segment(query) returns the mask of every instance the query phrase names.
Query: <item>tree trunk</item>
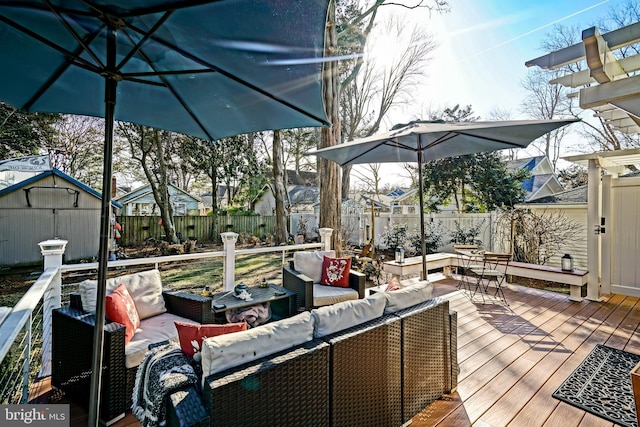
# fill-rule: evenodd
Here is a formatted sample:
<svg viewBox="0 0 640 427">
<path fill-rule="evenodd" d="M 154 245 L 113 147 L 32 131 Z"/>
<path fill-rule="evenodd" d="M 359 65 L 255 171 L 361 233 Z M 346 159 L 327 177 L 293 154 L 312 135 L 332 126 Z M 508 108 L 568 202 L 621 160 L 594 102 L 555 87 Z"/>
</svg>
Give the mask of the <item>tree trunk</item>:
<svg viewBox="0 0 640 427">
<path fill-rule="evenodd" d="M 275 237 L 276 244 L 287 244 L 288 240 L 287 223 L 287 217 L 284 202 L 286 191 L 284 182 L 283 149 L 281 139 L 281 135 L 279 130 L 274 130 L 273 136 L 272 155 L 272 166 L 274 182 L 273 183 L 273 190 L 275 201 L 275 214 L 276 218 Z"/>
<path fill-rule="evenodd" d="M 348 198 L 349 196 L 350 184 L 350 175 L 352 167 L 352 165 L 342 166 L 342 194 L 344 198 Z"/>
<path fill-rule="evenodd" d="M 336 251 L 336 255 L 340 255 L 342 249 L 341 234 L 341 186 L 340 167 L 337 163 L 321 158 L 319 167 L 320 185 L 320 214 L 319 223 L 320 227 L 328 227 L 333 229 L 332 240 L 332 246 Z M 329 61 L 324 63 L 323 78 L 323 96 L 326 110 L 329 120 L 332 124 L 332 128 L 321 128 L 320 148 L 334 146 L 340 142 L 339 91 L 340 87 L 337 61 Z M 337 38 L 336 29 L 335 0 L 332 0 L 329 6 L 325 39 L 325 57 L 333 57 L 337 52 Z"/>
</svg>

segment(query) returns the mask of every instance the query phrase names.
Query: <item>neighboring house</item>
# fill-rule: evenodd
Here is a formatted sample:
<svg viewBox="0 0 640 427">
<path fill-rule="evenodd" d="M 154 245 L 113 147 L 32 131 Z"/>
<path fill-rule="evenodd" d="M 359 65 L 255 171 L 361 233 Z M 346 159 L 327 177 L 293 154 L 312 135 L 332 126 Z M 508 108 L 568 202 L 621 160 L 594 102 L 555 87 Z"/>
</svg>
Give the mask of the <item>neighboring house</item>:
<svg viewBox="0 0 640 427">
<path fill-rule="evenodd" d="M 290 205 L 288 210 L 292 213 L 314 213 L 313 205 L 318 202 L 319 192 L 316 179 L 317 174 L 314 172 L 287 170 L 286 174 L 287 182 L 286 188 Z M 268 216 L 274 215 L 275 209 L 275 198 L 270 184 L 266 184 L 252 202 L 252 209 L 257 213 L 261 215 Z M 272 181 L 270 174 L 267 179 Z"/>
<path fill-rule="evenodd" d="M 505 163 L 509 169 L 525 169 L 531 173 L 531 177 L 523 182 L 522 187 L 527 191 L 527 195 L 525 201 L 536 199 L 542 197 L 559 193 L 565 190 L 558 179 L 550 162 L 546 156 L 537 156 L 535 157 L 509 161 Z"/>
<path fill-rule="evenodd" d="M 150 184 L 147 184 L 115 200 L 125 208 L 121 215 L 132 216 L 152 216 L 159 215 L 160 211 L 153 196 Z M 196 216 L 200 215 L 199 205 L 203 202 L 200 198 L 192 195 L 169 183 L 169 196 L 175 216 L 184 216 L 191 215 Z"/>
<path fill-rule="evenodd" d="M 0 190 L 0 265 L 11 265 L 42 262 L 42 257 L 38 243 L 55 237 L 69 241 L 64 254 L 66 262 L 88 258 L 96 257 L 98 253 L 102 194 L 56 169 L 52 169 L 19 182 Z M 113 210 L 123 208 L 119 203 L 112 202 Z"/>
<path fill-rule="evenodd" d="M 228 187 L 224 184 L 219 184 L 216 199 L 218 209 L 225 208 L 228 206 Z M 212 198 L 212 192 L 207 192 L 200 195 L 200 199 L 202 200 L 201 214 L 205 215 L 212 211 L 213 207 Z M 235 187 L 231 187 L 231 190 L 235 192 Z"/>
<path fill-rule="evenodd" d="M 408 214 L 415 215 L 420 211 L 417 200 L 418 198 L 418 191 L 416 188 L 408 189 L 398 188 L 387 194 L 387 196 L 392 198 L 391 207 L 391 213 L 396 214 Z"/>
</svg>

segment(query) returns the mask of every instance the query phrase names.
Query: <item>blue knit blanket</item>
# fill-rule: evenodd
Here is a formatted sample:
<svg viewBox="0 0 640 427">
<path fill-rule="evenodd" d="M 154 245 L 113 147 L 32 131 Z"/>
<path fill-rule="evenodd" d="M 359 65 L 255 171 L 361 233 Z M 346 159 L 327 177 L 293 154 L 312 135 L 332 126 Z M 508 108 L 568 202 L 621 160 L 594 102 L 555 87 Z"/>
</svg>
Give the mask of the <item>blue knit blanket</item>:
<svg viewBox="0 0 640 427">
<path fill-rule="evenodd" d="M 198 383 L 198 378 L 187 357 L 175 342 L 153 348 L 147 352 L 137 371 L 132 399 L 132 412 L 144 427 L 161 427 L 166 425 L 166 404 L 167 398 L 172 392 L 183 389 Z"/>
</svg>

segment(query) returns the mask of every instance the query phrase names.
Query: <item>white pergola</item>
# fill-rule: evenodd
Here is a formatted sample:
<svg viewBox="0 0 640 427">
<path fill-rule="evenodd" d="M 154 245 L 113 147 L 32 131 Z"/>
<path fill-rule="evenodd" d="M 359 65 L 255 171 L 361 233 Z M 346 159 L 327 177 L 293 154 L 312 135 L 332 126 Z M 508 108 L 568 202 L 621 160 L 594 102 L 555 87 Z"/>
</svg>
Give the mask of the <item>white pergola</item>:
<svg viewBox="0 0 640 427">
<path fill-rule="evenodd" d="M 526 62 L 526 67 L 537 66 L 544 69 L 554 70 L 570 64 L 586 62 L 587 68 L 581 71 L 570 73 L 550 81 L 550 84 L 559 84 L 565 87 L 575 89 L 569 96 L 579 98 L 580 108 L 593 110 L 596 117 L 601 117 L 619 131 L 629 134 L 640 134 L 640 54 L 619 59 L 614 55 L 615 51 L 640 41 L 640 22 L 602 35 L 595 26 L 582 31 L 582 42 Z M 640 148 L 631 150 L 611 151 L 566 157 L 563 159 L 588 166 L 589 175 L 587 225 L 588 268 L 589 272 L 587 298 L 591 300 L 600 300 L 600 289 L 603 261 L 608 258 L 601 253 L 601 243 L 600 225 L 606 215 L 608 207 L 602 205 L 601 169 L 605 169 L 611 174 L 616 175 L 623 172 L 627 165 L 640 164 Z M 604 269 L 608 268 L 605 260 Z"/>
<path fill-rule="evenodd" d="M 640 55 L 634 55 L 618 60 L 613 52 L 640 41 L 640 22 L 602 35 L 595 26 L 582 31 L 582 42 L 526 62 L 526 67 L 537 66 L 544 69 L 554 70 L 570 64 L 585 61 L 588 67 L 581 71 L 567 74 L 549 82 L 578 90 L 568 96 L 578 96 L 580 108 L 594 110 L 596 116 L 603 118 L 619 130 L 626 133 L 640 133 L 640 74 L 636 74 L 640 68 Z"/>
</svg>

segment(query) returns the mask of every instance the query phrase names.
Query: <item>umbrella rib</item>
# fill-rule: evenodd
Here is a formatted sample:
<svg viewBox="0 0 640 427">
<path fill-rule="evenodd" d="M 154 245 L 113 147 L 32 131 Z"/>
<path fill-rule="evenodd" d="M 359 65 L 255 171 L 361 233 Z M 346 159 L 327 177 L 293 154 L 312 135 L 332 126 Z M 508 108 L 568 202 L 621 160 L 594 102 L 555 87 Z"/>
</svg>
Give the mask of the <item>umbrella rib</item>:
<svg viewBox="0 0 640 427">
<path fill-rule="evenodd" d="M 168 48 L 198 64 L 208 68 L 213 72 L 217 72 L 226 77 L 262 95 L 294 110 L 323 124 L 329 126 L 332 124 L 325 120 L 310 113 L 301 108 L 294 105 L 287 101 L 277 97 L 263 89 L 220 68 L 203 60 L 176 46 L 162 39 L 151 36 L 150 38 L 156 42 Z M 144 33 L 141 29 L 129 24 L 126 25 L 139 33 Z"/>
<path fill-rule="evenodd" d="M 59 12 L 50 2 L 49 0 L 43 0 L 47 6 L 51 11 L 58 19 L 61 24 L 65 27 L 68 32 L 80 45 L 83 49 L 95 62 L 98 66 L 99 69 L 104 69 L 105 67 L 101 60 L 98 57 L 89 47 L 83 40 L 75 30 L 71 27 L 67 21 Z M 79 59 L 79 55 L 74 57 Z"/>
<path fill-rule="evenodd" d="M 158 73 L 158 77 L 164 84 L 164 85 L 194 121 L 201 129 L 207 136 L 211 140 L 215 139 L 205 127 L 198 117 L 196 116 L 183 99 L 175 90 L 172 86 L 164 77 L 164 75 L 160 74 L 157 69 L 152 62 L 147 56 L 144 52 L 141 46 L 138 51 L 141 57 L 146 61 L 150 68 L 154 70 L 154 72 Z M 130 37 L 125 33 L 126 38 Z"/>
<path fill-rule="evenodd" d="M 116 67 L 115 71 L 119 71 L 133 56 L 137 52 L 142 48 L 143 44 L 147 42 L 151 37 L 169 17 L 173 14 L 174 10 L 170 10 L 165 13 L 162 16 L 154 25 L 149 31 L 141 33 L 143 34 L 142 39 L 136 43 L 132 40 L 130 36 L 124 31 L 123 32 L 127 39 L 133 44 L 133 48 L 129 52 Z"/>
<path fill-rule="evenodd" d="M 470 133 L 462 131 L 455 131 L 453 132 L 449 132 L 444 136 L 434 141 L 427 145 L 424 149 L 431 148 L 438 145 L 443 143 L 453 138 L 458 135 L 460 135 L 483 139 L 487 141 L 495 142 L 503 144 L 513 148 L 522 148 L 522 145 L 502 139 L 498 138 L 481 136 L 474 135 Z"/>
<path fill-rule="evenodd" d="M 88 62 L 79 57 L 80 53 L 85 50 L 84 45 L 80 45 L 77 50 L 72 52 L 67 50 L 14 21 L 11 20 L 3 15 L 0 15 L 0 21 L 4 22 L 14 28 L 26 35 L 31 37 L 44 44 L 65 55 L 67 59 L 36 92 L 32 98 L 24 104 L 21 108 L 27 110 L 34 104 L 37 100 L 71 64 L 85 68 L 97 73 L 99 73 L 99 69 L 95 65 Z M 105 27 L 102 27 L 89 35 L 88 40 L 92 40 L 96 38 L 100 32 Z"/>
<path fill-rule="evenodd" d="M 93 64 L 77 56 L 74 56 L 74 53 L 54 43 L 50 40 L 45 38 L 31 30 L 11 20 L 3 15 L 0 15 L 0 21 L 2 21 L 21 32 L 52 48 L 53 49 L 71 58 L 76 64 L 80 66 L 84 65 L 84 67 L 93 71 L 99 73 L 100 69 Z"/>
</svg>

